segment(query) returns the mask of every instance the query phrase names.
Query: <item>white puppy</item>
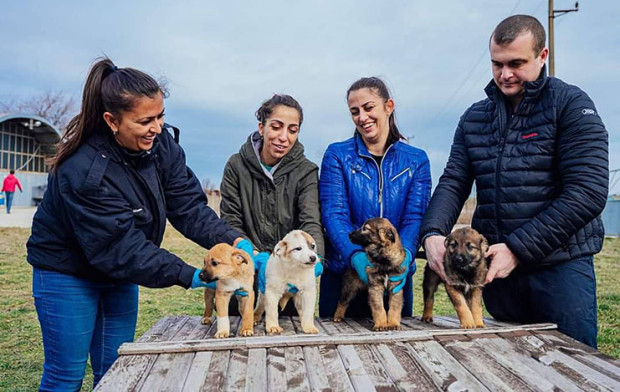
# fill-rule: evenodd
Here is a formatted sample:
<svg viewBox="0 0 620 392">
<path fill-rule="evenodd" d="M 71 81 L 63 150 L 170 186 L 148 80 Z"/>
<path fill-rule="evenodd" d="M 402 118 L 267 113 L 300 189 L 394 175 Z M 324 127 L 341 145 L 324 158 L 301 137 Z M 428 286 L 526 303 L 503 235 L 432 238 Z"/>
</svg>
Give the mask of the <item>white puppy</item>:
<svg viewBox="0 0 620 392">
<path fill-rule="evenodd" d="M 314 312 L 317 293 L 315 273 L 315 264 L 320 261 L 316 251 L 316 245 L 312 237 L 302 230 L 293 230 L 284 237 L 276 246 L 268 261 L 265 272 L 266 283 L 264 294 L 259 292 L 254 318 L 255 322 L 259 321 L 263 313 L 266 312 L 265 321 L 267 333 L 280 334 L 283 330 L 278 323 L 278 304 L 281 298 L 283 307 L 292 294 L 294 298 L 294 303 L 301 320 L 301 325 L 304 333 L 319 333 L 314 324 Z M 288 292 L 289 284 L 295 286 L 299 291 L 294 294 Z"/>
</svg>

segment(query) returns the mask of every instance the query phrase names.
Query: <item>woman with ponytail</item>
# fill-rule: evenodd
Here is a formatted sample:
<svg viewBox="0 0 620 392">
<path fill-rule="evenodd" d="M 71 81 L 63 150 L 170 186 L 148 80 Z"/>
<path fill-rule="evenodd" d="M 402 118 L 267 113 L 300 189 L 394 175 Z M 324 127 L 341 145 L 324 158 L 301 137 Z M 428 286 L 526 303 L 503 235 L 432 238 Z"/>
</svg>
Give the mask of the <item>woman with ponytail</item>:
<svg viewBox="0 0 620 392">
<path fill-rule="evenodd" d="M 226 242 L 251 251 L 251 244 L 210 209 L 199 181 L 186 165 L 184 152 L 177 142 L 179 130 L 164 123 L 164 89 L 150 76 L 133 68 L 118 68 L 106 57 L 93 65 L 86 80 L 80 113 L 70 122 L 52 161 L 47 191 L 34 217 L 31 236 L 27 244 L 27 260 L 33 267 L 33 295 L 42 333 L 45 358 L 40 390 L 80 391 L 88 356 L 90 355 L 95 386 L 117 357 L 117 350 L 122 343 L 132 341 L 135 333 L 138 305 L 138 285 L 157 288 L 176 285 L 186 288 L 204 287 L 198 276 L 199 270 L 160 247 L 167 220 L 186 237 L 206 248 L 220 242 Z"/>
<path fill-rule="evenodd" d="M 330 145 L 324 154 L 319 183 L 319 191 L 322 220 L 326 233 L 326 268 L 321 279 L 319 311 L 321 317 L 333 317 L 339 299 L 342 275 L 346 269 L 354 268 L 362 280 L 367 279 L 366 267 L 371 266 L 367 256 L 360 246 L 350 243 L 349 233 L 360 228 L 367 219 L 378 217 L 387 218 L 397 230 L 408 255 L 403 264 L 406 270 L 393 292 L 404 290 L 403 316 L 412 316 L 413 306 L 412 276 L 416 269 L 414 257 L 418 247 L 418 235 L 421 222 L 430 198 L 431 182 L 429 161 L 425 152 L 408 144 L 396 126 L 394 115 L 394 103 L 384 82 L 375 76 L 357 80 L 347 91 L 347 101 L 351 117 L 355 127 L 355 135 L 350 139 Z M 359 295 L 348 307 L 347 317 L 370 317 L 367 295 Z"/>
</svg>

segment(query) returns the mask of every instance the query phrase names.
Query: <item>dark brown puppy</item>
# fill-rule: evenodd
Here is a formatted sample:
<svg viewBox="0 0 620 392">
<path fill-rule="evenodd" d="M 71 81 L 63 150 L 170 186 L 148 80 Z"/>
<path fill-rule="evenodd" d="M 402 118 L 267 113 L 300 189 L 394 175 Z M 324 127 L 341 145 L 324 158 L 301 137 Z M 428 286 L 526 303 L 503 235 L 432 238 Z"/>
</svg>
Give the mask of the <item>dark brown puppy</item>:
<svg viewBox="0 0 620 392">
<path fill-rule="evenodd" d="M 363 289 L 368 289 L 368 297 L 373 319 L 373 330 L 396 330 L 400 329 L 401 312 L 403 304 L 404 295 L 402 290 L 395 294 L 391 290 L 400 283 L 390 281 L 389 277 L 403 274 L 405 270 L 401 265 L 406 255 L 399 236 L 396 230 L 388 220 L 383 218 L 374 218 L 366 221 L 361 228 L 349 234 L 352 243 L 363 246 L 374 268 L 367 268 L 368 280 L 368 287 L 364 284 L 354 269 L 350 269 L 344 274 L 339 302 L 334 317 L 334 322 L 339 322 L 343 320 L 348 306 L 355 296 Z M 386 316 L 384 305 L 384 291 L 389 289 L 389 309 Z"/>
<path fill-rule="evenodd" d="M 470 228 L 462 228 L 454 231 L 445 239 L 446 250 L 443 261 L 446 277 L 445 287 L 449 297 L 459 317 L 461 328 L 484 328 L 484 324 L 482 312 L 482 291 L 488 268 L 485 257 L 488 247 L 488 241 L 475 230 Z M 438 286 L 442 282 L 440 277 L 427 264 L 424 273 L 423 286 L 424 308 L 422 320 L 426 322 L 432 322 L 433 316 L 434 295 Z"/>
</svg>

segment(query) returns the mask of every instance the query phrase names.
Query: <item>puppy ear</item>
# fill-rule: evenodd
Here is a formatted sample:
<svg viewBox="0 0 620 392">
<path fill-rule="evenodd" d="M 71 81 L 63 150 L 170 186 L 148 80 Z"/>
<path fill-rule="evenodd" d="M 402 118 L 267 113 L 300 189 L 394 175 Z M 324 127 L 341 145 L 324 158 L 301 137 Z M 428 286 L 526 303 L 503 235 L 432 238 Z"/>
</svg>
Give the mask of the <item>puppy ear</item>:
<svg viewBox="0 0 620 392">
<path fill-rule="evenodd" d="M 279 257 L 281 257 L 286 253 L 288 245 L 284 240 L 281 240 L 276 246 L 274 250 L 274 254 Z"/>
<path fill-rule="evenodd" d="M 445 240 L 444 241 L 444 247 L 447 248 L 448 248 L 449 240 L 450 236 L 446 236 Z"/>
<path fill-rule="evenodd" d="M 480 248 L 482 252 L 482 256 L 484 257 L 489 248 L 488 242 L 485 237 L 481 235 Z"/>
<path fill-rule="evenodd" d="M 395 241 L 395 234 L 392 228 L 388 228 L 385 230 L 386 236 L 393 244 Z"/>
<path fill-rule="evenodd" d="M 248 255 L 248 253 L 244 251 L 239 249 L 235 249 L 233 252 L 233 257 L 234 259 L 237 263 L 237 265 L 246 264 L 250 264 L 251 260 L 250 255 Z"/>
</svg>

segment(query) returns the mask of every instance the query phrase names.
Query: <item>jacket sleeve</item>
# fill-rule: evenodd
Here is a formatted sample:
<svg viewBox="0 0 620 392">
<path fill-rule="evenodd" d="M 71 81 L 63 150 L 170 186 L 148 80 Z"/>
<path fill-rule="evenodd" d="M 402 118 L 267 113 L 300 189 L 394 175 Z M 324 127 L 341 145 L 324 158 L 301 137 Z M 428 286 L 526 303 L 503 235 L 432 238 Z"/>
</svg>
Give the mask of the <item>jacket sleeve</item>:
<svg viewBox="0 0 620 392">
<path fill-rule="evenodd" d="M 223 175 L 222 182 L 220 186 L 221 195 L 220 210 L 221 217 L 225 220 L 237 231 L 245 238 L 250 239 L 244 229 L 243 210 L 240 193 L 239 178 L 233 162 L 234 156 L 226 164 Z"/>
<path fill-rule="evenodd" d="M 404 216 L 403 214 L 401 230 L 399 234 L 403 244 L 411 253 L 413 257 L 411 263 L 415 263 L 415 256 L 419 245 L 418 241 L 421 224 L 429 202 L 431 190 L 431 181 L 430 164 L 426 153 L 422 153 L 421 159 L 414 173 L 413 180 L 409 192 L 406 196 Z"/>
<path fill-rule="evenodd" d="M 88 185 L 75 184 L 75 177 L 61 173 L 58 180 L 61 195 L 72 230 L 87 261 L 104 275 L 114 279 L 131 282 L 149 287 L 168 287 L 173 285 L 190 286 L 195 269 L 176 256 L 161 248 L 146 238 L 143 232 L 135 227 L 132 207 L 114 188 L 112 184 Z"/>
<path fill-rule="evenodd" d="M 567 242 L 569 238 L 585 225 L 600 215 L 606 203 L 609 177 L 608 154 L 608 134 L 591 99 L 577 87 L 571 86 L 567 92 L 566 103 L 558 107 L 557 130 L 557 170 L 559 177 L 557 181 L 562 184 L 562 190 L 554 200 L 536 216 L 511 233 L 506 240 L 506 244 L 521 262 L 531 264 L 540 261 Z"/>
<path fill-rule="evenodd" d="M 174 142 L 169 134 L 165 132 L 168 144 L 170 157 L 168 157 L 166 173 L 163 185 L 164 189 L 164 195 L 167 205 L 167 217 L 174 227 L 189 239 L 208 249 L 214 245 L 221 242 L 232 244 L 240 235 L 224 220 L 219 218 L 215 212 L 207 205 L 207 198 L 196 176 L 186 164 L 185 154 L 180 146 Z"/>
<path fill-rule="evenodd" d="M 317 253 L 322 256 L 325 254 L 323 231 L 321 224 L 321 217 L 319 205 L 318 186 L 318 168 L 313 164 L 313 169 L 304 177 L 299 185 L 298 209 L 299 213 L 300 230 L 304 230 L 312 236 L 315 241 L 317 248 Z"/>
<path fill-rule="evenodd" d="M 423 220 L 420 232 L 421 237 L 427 233 L 433 231 L 439 232 L 443 235 L 448 235 L 456 222 L 464 204 L 471 191 L 474 180 L 465 144 L 462 126 L 463 122 L 467 115 L 467 111 L 462 117 L 456 131 L 447 164 L 434 192 Z"/>
<path fill-rule="evenodd" d="M 23 191 L 22 187 L 18 179 L 16 177 L 16 184 L 20 191 Z"/>
<path fill-rule="evenodd" d="M 343 273 L 350 265 L 350 258 L 355 251 L 361 251 L 362 247 L 351 243 L 349 239 L 349 233 L 355 230 L 351 222 L 350 209 L 348 201 L 348 192 L 347 185 L 344 178 L 344 168 L 334 152 L 328 147 L 322 162 L 319 186 L 319 190 L 322 222 L 327 236 L 338 254 L 336 259 L 327 260 L 326 267 L 336 273 Z"/>
</svg>

